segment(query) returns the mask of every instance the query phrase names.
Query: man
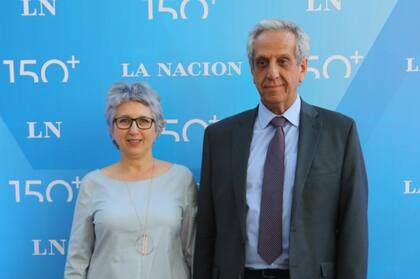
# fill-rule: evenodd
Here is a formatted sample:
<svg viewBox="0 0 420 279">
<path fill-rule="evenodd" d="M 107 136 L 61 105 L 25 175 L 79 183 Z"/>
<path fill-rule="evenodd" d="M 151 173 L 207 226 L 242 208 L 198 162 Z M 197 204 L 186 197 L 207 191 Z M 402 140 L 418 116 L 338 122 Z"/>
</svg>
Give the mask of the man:
<svg viewBox="0 0 420 279">
<path fill-rule="evenodd" d="M 306 74 L 309 45 L 307 35 L 292 22 L 281 20 L 261 21 L 250 33 L 248 43 L 248 56 L 255 85 L 261 97 L 258 107 L 231 117 L 209 126 L 205 131 L 197 224 L 197 233 L 194 266 L 194 279 L 272 278 L 311 279 L 322 278 L 355 279 L 366 278 L 367 266 L 367 181 L 363 158 L 355 125 L 352 119 L 340 114 L 307 104 L 298 96 L 297 89 Z"/>
</svg>

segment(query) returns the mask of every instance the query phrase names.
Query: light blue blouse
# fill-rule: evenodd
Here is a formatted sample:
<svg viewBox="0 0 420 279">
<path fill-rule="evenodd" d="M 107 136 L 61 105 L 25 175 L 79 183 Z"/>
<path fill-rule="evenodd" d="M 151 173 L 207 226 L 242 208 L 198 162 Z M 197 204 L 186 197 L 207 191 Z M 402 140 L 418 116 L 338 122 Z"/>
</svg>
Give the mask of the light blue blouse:
<svg viewBox="0 0 420 279">
<path fill-rule="evenodd" d="M 119 181 L 108 177 L 99 170 L 92 171 L 85 176 L 81 185 L 75 210 L 64 277 L 66 279 L 166 279 L 187 279 L 191 278 L 192 259 L 195 234 L 196 196 L 196 185 L 190 171 L 185 167 L 174 164 L 167 172 L 160 176 L 152 179 L 130 182 Z M 151 237 L 153 245 L 153 250 L 151 254 L 144 256 L 139 253 L 136 248 L 136 240 L 142 233 L 140 228 L 144 226 L 148 195 L 149 203 L 147 229 Z M 135 205 L 140 222 L 136 216 Z"/>
</svg>

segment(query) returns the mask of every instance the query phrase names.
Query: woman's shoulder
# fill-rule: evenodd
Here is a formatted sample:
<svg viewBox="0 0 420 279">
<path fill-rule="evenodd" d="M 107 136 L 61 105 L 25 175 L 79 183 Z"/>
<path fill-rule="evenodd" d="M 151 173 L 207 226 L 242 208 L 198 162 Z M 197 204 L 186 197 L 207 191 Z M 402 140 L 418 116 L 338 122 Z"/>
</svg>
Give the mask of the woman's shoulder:
<svg viewBox="0 0 420 279">
<path fill-rule="evenodd" d="M 95 169 L 90 171 L 84 175 L 81 181 L 79 189 L 79 194 L 81 193 L 84 195 L 86 195 L 90 196 L 95 190 L 100 183 L 100 178 L 101 174 L 99 169 Z"/>
<path fill-rule="evenodd" d="M 99 176 L 100 178 L 100 169 L 96 169 L 88 172 L 84 175 L 82 179 L 82 183 L 92 182 L 98 179 Z"/>
<path fill-rule="evenodd" d="M 177 168 L 178 171 L 186 175 L 191 176 L 192 176 L 192 174 L 191 170 L 187 167 L 183 165 L 178 164 L 174 164 L 174 167 Z"/>
<path fill-rule="evenodd" d="M 107 174 L 112 166 L 112 165 L 92 170 L 85 174 L 82 180 L 82 185 L 87 185 L 84 187 L 92 187 L 95 185 L 107 184 L 115 181 Z"/>
<path fill-rule="evenodd" d="M 174 164 L 173 166 L 174 170 L 177 174 L 181 183 L 181 184 L 185 185 L 185 190 L 183 191 L 189 191 L 190 188 L 196 188 L 196 183 L 193 174 L 189 168 L 183 165 L 178 164 Z"/>
<path fill-rule="evenodd" d="M 171 162 L 159 160 L 157 160 L 157 164 L 160 174 L 156 175 L 159 176 L 164 177 L 166 176 L 171 178 L 172 179 L 176 177 L 177 178 L 182 180 L 186 180 L 190 181 L 193 177 L 192 173 L 189 168 L 183 165 Z"/>
<path fill-rule="evenodd" d="M 164 161 L 160 161 L 166 166 L 167 170 L 167 171 L 171 171 L 171 170 L 177 173 L 178 174 L 180 174 L 188 176 L 192 176 L 192 173 L 189 168 L 183 165 L 175 163 Z"/>
</svg>

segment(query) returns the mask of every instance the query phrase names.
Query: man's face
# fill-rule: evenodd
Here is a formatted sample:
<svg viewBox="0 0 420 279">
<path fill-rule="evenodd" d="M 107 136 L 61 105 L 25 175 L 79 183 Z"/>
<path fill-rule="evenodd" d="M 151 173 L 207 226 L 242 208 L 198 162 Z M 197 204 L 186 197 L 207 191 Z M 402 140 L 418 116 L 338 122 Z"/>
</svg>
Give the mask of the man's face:
<svg viewBox="0 0 420 279">
<path fill-rule="evenodd" d="M 265 31 L 258 36 L 254 43 L 254 56 L 252 68 L 253 80 L 259 92 L 263 103 L 274 113 L 280 114 L 287 110 L 293 103 L 297 95 L 297 88 L 300 82 L 302 82 L 307 69 L 307 59 L 306 57 L 298 64 L 295 54 L 296 41 L 294 33 L 284 30 L 278 31 Z"/>
</svg>

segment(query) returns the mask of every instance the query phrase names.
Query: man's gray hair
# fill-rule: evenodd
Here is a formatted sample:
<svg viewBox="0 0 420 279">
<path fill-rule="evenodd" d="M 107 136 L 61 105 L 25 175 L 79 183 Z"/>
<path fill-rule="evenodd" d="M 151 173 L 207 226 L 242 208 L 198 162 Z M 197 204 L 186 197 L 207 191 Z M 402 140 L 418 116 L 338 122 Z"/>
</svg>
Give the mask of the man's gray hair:
<svg viewBox="0 0 420 279">
<path fill-rule="evenodd" d="M 249 34 L 248 38 L 247 49 L 248 59 L 252 70 L 253 67 L 253 63 L 255 52 L 255 41 L 258 36 L 265 31 L 281 31 L 283 30 L 288 31 L 295 35 L 296 41 L 295 56 L 299 65 L 302 62 L 303 58 L 309 56 L 309 38 L 305 32 L 299 26 L 294 23 L 290 21 L 278 19 L 262 20 L 253 28 Z"/>
<path fill-rule="evenodd" d="M 107 123 L 110 129 L 112 128 L 116 110 L 116 108 L 124 102 L 133 101 L 139 102 L 148 107 L 151 111 L 155 124 L 155 129 L 158 136 L 162 131 L 164 126 L 164 122 L 163 115 L 160 103 L 160 99 L 157 93 L 150 87 L 147 84 L 143 83 L 125 84 L 127 83 L 114 83 L 108 92 L 106 100 L 106 117 Z"/>
</svg>

